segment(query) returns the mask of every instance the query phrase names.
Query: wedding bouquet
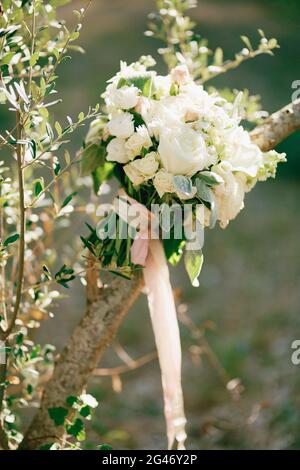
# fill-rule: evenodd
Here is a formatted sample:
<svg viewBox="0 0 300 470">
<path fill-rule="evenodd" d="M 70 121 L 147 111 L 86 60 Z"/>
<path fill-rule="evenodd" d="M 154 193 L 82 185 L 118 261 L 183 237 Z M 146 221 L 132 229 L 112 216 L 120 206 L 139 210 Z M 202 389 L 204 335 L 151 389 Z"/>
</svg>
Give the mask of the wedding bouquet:
<svg viewBox="0 0 300 470">
<path fill-rule="evenodd" d="M 249 132 L 241 125 L 242 114 L 241 95 L 237 96 L 234 102 L 229 102 L 216 93 L 209 93 L 192 79 L 185 65 L 175 66 L 166 77 L 148 69 L 153 63 L 148 57 L 130 65 L 121 62 L 121 70 L 110 80 L 103 97 L 105 101 L 107 114 L 93 122 L 87 136 L 82 166 L 84 172 L 92 172 L 96 191 L 101 193 L 101 184 L 112 176 L 116 176 L 120 183 L 121 189 L 113 204 L 99 212 L 101 221 L 88 239 L 83 240 L 103 267 L 129 278 L 136 269 L 143 269 L 143 273 L 162 374 L 169 449 L 176 439 L 179 448 L 184 448 L 185 432 L 185 419 L 180 378 L 181 353 L 176 311 L 168 274 L 166 258 L 173 264 L 178 262 L 183 251 L 186 269 L 194 286 L 198 285 L 198 278 L 202 264 L 203 229 L 207 227 L 213 228 L 217 221 L 224 229 L 243 207 L 245 194 L 251 190 L 257 182 L 275 176 L 277 163 L 285 160 L 285 155 L 272 151 L 264 153 L 251 140 Z"/>
<path fill-rule="evenodd" d="M 249 133 L 241 125 L 241 93 L 232 104 L 216 93 L 210 94 L 192 80 L 185 65 L 180 65 L 172 69 L 168 75 L 162 76 L 147 68 L 154 63 L 149 57 L 128 66 L 122 61 L 120 71 L 111 79 L 103 96 L 108 115 L 93 122 L 86 138 L 86 150 L 82 165 L 93 172 L 96 189 L 110 176 L 115 174 L 126 194 L 150 210 L 158 204 L 157 215 L 167 257 L 174 265 L 186 247 L 185 265 L 193 283 L 197 285 L 197 278 L 202 261 L 201 241 L 195 250 L 184 234 L 177 236 L 174 226 L 179 218 L 166 217 L 168 207 L 189 206 L 192 212 L 192 225 L 213 228 L 217 220 L 223 229 L 234 219 L 243 207 L 245 194 L 251 190 L 257 182 L 275 176 L 277 163 L 285 160 L 285 155 L 272 151 L 264 153 L 251 141 Z M 103 239 L 98 247 L 98 258 L 102 260 L 104 266 L 109 266 L 120 274 L 129 275 L 136 264 L 131 249 L 134 235 L 125 241 L 117 237 L 121 230 L 106 230 L 111 236 Z M 189 251 L 193 251 L 192 257 L 198 259 L 198 268 L 195 273 L 195 261 L 191 262 Z M 103 229 L 108 218 L 100 224 Z M 169 227 L 163 222 L 170 219 Z"/>
</svg>

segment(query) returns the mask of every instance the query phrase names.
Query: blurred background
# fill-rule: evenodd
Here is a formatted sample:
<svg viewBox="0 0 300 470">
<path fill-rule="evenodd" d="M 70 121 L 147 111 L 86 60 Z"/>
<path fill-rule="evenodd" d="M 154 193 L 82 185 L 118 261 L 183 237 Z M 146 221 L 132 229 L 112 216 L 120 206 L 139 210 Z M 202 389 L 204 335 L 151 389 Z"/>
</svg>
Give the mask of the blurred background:
<svg viewBox="0 0 300 470">
<path fill-rule="evenodd" d="M 226 230 L 216 229 L 206 233 L 205 262 L 198 289 L 192 288 L 181 265 L 172 270 L 172 280 L 178 300 L 183 348 L 183 384 L 188 422 L 188 449 L 300 449 L 300 368 L 291 363 L 292 341 L 300 338 L 300 253 L 299 249 L 300 215 L 298 204 L 300 197 L 300 133 L 296 133 L 279 147 L 288 154 L 288 163 L 280 166 L 277 180 L 258 185 L 246 200 L 246 208 Z M 228 59 L 241 49 L 240 35 L 244 34 L 256 41 L 258 28 L 262 28 L 268 37 L 276 37 L 281 45 L 274 57 L 262 56 L 210 83 L 216 86 L 241 89 L 248 88 L 252 94 L 261 94 L 264 108 L 271 112 L 290 102 L 292 93 L 292 82 L 300 79 L 299 43 L 300 5 L 298 0 L 210 0 L 200 1 L 198 7 L 190 11 L 190 16 L 198 23 L 197 32 L 208 39 L 212 49 L 221 44 Z M 64 100 L 57 111 L 57 118 L 63 120 L 66 114 L 73 115 L 98 102 L 106 82 L 118 69 L 120 60 L 133 61 L 147 53 L 157 58 L 156 50 L 159 44 L 143 35 L 147 22 L 147 14 L 155 9 L 154 0 L 94 0 L 86 19 L 80 43 L 87 52 L 83 55 L 77 54 L 61 69 L 60 88 Z M 106 442 L 116 449 L 162 449 L 166 443 L 159 368 L 155 359 L 144 366 L 118 376 L 93 378 L 90 383 L 90 390 L 101 403 L 91 424 L 87 446 L 94 449 L 96 444 Z M 107 351 L 100 367 L 114 367 L 123 363 L 115 352 L 123 347 L 131 357 L 136 359 L 154 350 L 154 342 L 145 299 L 142 295 L 123 323 L 115 347 Z M 84 288 L 75 283 L 53 318 L 45 323 L 40 334 L 40 340 L 54 343 L 61 348 L 84 310 Z M 79 237 L 84 231 L 84 216 L 73 216 L 69 235 Z M 84 0 L 75 0 L 61 11 L 61 16 L 72 20 L 72 9 L 82 7 Z M 78 133 L 73 145 L 79 149 L 83 134 Z M 158 62 L 159 71 L 164 71 L 163 65 Z"/>
</svg>

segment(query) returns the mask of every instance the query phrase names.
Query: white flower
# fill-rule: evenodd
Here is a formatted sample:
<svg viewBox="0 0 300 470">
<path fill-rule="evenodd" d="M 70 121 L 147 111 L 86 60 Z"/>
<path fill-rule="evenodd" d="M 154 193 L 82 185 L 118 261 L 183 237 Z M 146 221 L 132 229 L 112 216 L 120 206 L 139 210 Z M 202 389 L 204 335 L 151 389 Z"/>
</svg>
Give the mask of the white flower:
<svg viewBox="0 0 300 470">
<path fill-rule="evenodd" d="M 134 110 L 142 116 L 147 115 L 145 114 L 149 111 L 151 104 L 149 99 L 143 96 L 139 96 L 138 99 L 137 103 Z"/>
<path fill-rule="evenodd" d="M 214 187 L 214 193 L 218 219 L 222 228 L 226 228 L 230 220 L 233 220 L 244 207 L 244 200 L 245 194 L 248 190 L 247 177 L 244 173 L 239 173 L 233 174 L 229 165 L 223 162 L 213 168 L 213 171 L 218 174 L 223 178 L 224 182 Z"/>
<path fill-rule="evenodd" d="M 153 177 L 158 169 L 159 164 L 157 160 L 157 156 L 155 152 L 151 152 L 143 158 L 134 160 L 134 161 L 128 164 L 124 168 L 125 172 L 133 184 L 136 186 Z"/>
<path fill-rule="evenodd" d="M 88 394 L 82 394 L 80 397 L 80 398 L 84 404 L 92 408 L 96 408 L 99 404 L 98 402 L 92 395 Z"/>
<path fill-rule="evenodd" d="M 171 81 L 170 76 L 155 76 L 154 81 L 154 86 L 156 99 L 160 99 L 163 97 L 169 96 L 170 94 L 170 90 L 172 82 Z"/>
<path fill-rule="evenodd" d="M 175 188 L 173 180 L 173 175 L 169 173 L 162 169 L 157 172 L 153 180 L 153 184 L 159 195 L 161 197 L 166 193 L 171 193 L 175 192 Z"/>
<path fill-rule="evenodd" d="M 223 160 L 230 163 L 232 171 L 241 171 L 252 177 L 256 177 L 257 174 L 263 163 L 263 156 L 261 151 L 258 146 L 252 143 L 250 137 L 249 133 L 240 126 L 231 131 L 226 135 L 224 156 Z"/>
<path fill-rule="evenodd" d="M 134 126 L 133 117 L 131 113 L 125 112 L 120 112 L 112 115 L 112 116 L 108 124 L 108 128 L 111 135 L 121 138 L 127 138 L 131 136 L 134 132 Z"/>
<path fill-rule="evenodd" d="M 196 218 L 200 223 L 203 227 L 208 227 L 210 226 L 211 212 L 207 207 L 201 204 L 197 204 L 196 211 Z"/>
<path fill-rule="evenodd" d="M 133 86 L 123 86 L 122 88 L 116 89 L 112 97 L 112 101 L 114 105 L 118 108 L 123 109 L 129 109 L 133 108 L 137 105 L 140 92 L 140 91 L 137 87 Z"/>
<path fill-rule="evenodd" d="M 142 125 L 143 126 L 138 126 L 135 133 L 127 140 L 126 145 L 126 149 L 128 157 L 131 160 L 135 158 L 136 156 L 140 155 L 143 148 L 147 149 L 152 146 L 152 142 L 147 129 L 146 126 Z"/>
<path fill-rule="evenodd" d="M 107 146 L 107 158 L 106 156 L 107 161 L 114 161 L 123 164 L 127 163 L 129 160 L 126 151 L 125 144 L 125 140 L 120 138 L 115 138 L 111 140 Z"/>
<path fill-rule="evenodd" d="M 158 148 L 162 164 L 166 171 L 175 175 L 193 176 L 197 172 L 216 162 L 214 156 L 208 154 L 204 140 L 200 133 L 195 131 L 186 125 L 182 125 L 177 127 L 171 128 L 167 127 L 161 131 L 160 140 Z"/>
<path fill-rule="evenodd" d="M 170 75 L 172 80 L 180 85 L 182 85 L 188 83 L 191 79 L 189 72 L 189 71 L 186 65 L 182 64 L 177 66 L 171 70 Z"/>
<path fill-rule="evenodd" d="M 101 118 L 98 118 L 91 123 L 89 130 L 86 136 L 85 141 L 87 144 L 91 144 L 98 143 L 100 142 L 102 138 L 101 131 L 102 131 L 104 126 Z"/>
<path fill-rule="evenodd" d="M 260 181 L 264 181 L 268 178 L 270 177 L 274 178 L 276 175 L 277 167 L 278 163 L 282 162 L 286 162 L 286 154 L 284 153 L 279 153 L 274 150 L 265 153 L 263 153 L 263 165 L 258 174 L 258 180 Z"/>
<path fill-rule="evenodd" d="M 129 164 L 124 166 L 124 170 L 126 174 L 135 187 L 143 183 L 145 180 L 142 174 L 130 163 Z"/>
</svg>

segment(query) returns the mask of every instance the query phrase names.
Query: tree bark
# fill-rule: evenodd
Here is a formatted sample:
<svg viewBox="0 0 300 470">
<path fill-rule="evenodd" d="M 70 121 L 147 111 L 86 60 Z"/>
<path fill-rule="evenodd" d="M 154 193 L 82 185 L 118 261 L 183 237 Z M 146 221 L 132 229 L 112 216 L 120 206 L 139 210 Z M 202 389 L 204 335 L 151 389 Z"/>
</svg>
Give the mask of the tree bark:
<svg viewBox="0 0 300 470">
<path fill-rule="evenodd" d="M 64 434 L 64 428 L 55 426 L 48 413 L 49 407 L 66 407 L 66 398 L 71 395 L 76 396 L 80 395 L 86 386 L 89 377 L 97 366 L 104 351 L 111 342 L 118 328 L 121 321 L 139 294 L 143 284 L 142 277 L 139 272 L 131 281 L 115 276 L 109 287 L 98 289 L 95 275 L 89 282 L 87 311 L 79 324 L 75 329 L 71 337 L 56 363 L 53 375 L 45 388 L 40 407 L 20 447 L 22 449 L 37 449 L 46 444 L 56 442 L 60 442 Z"/>
<path fill-rule="evenodd" d="M 291 134 L 300 128 L 300 100 L 299 98 L 273 114 L 251 132 L 251 139 L 256 144 L 264 151 L 272 150 L 282 141 Z"/>
<path fill-rule="evenodd" d="M 61 406 L 65 406 L 65 401 L 68 396 L 73 395 L 78 396 L 87 385 L 89 377 L 97 366 L 104 351 L 111 342 L 123 318 L 139 294 L 143 285 L 141 274 L 136 275 L 130 282 L 119 277 L 115 277 L 108 288 L 97 288 L 97 277 L 95 271 L 91 270 L 88 276 L 88 288 L 87 292 L 88 302 L 86 313 L 72 335 L 55 366 L 53 375 L 46 386 L 39 410 L 27 432 L 20 448 L 25 449 L 37 449 L 42 445 L 51 442 L 59 442 L 65 433 L 63 428 L 54 426 L 48 415 L 48 408 Z M 251 138 L 263 151 L 271 150 L 279 143 L 289 135 L 300 128 L 300 100 L 297 100 L 284 108 L 273 114 L 261 125 L 252 131 Z"/>
</svg>

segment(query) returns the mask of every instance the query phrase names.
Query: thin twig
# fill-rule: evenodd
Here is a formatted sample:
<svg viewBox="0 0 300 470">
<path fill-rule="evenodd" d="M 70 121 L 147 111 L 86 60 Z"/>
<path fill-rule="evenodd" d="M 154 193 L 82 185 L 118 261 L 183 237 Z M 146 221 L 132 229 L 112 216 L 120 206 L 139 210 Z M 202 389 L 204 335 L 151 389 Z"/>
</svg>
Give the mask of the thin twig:
<svg viewBox="0 0 300 470">
<path fill-rule="evenodd" d="M 157 359 L 157 353 L 158 352 L 154 351 L 152 352 L 147 354 L 135 360 L 132 360 L 125 365 L 119 366 L 120 367 L 108 368 L 98 368 L 94 370 L 93 375 L 96 376 L 114 376 L 123 374 L 137 369 L 151 362 L 156 359 Z"/>
<path fill-rule="evenodd" d="M 4 338 L 6 339 L 9 335 L 14 327 L 18 314 L 22 295 L 22 291 L 24 270 L 25 244 L 25 228 L 26 218 L 25 209 L 24 186 L 24 180 L 22 166 L 23 163 L 22 158 L 22 144 L 18 143 L 16 151 L 17 151 L 18 181 L 19 188 L 20 220 L 20 232 L 19 245 L 18 268 L 18 275 L 17 282 L 16 295 L 14 309 L 12 317 L 11 322 L 8 328 L 5 332 Z M 16 115 L 17 133 L 17 138 L 19 142 L 22 138 L 22 130 L 23 130 L 20 111 L 17 111 Z"/>
<path fill-rule="evenodd" d="M 33 56 L 35 47 L 36 31 L 36 14 L 35 16 L 36 10 L 36 4 L 35 0 L 33 0 L 32 6 L 33 10 L 32 15 L 32 27 L 31 34 L 32 38 L 31 47 L 31 57 Z M 30 63 L 29 74 L 29 79 L 28 84 L 29 96 L 31 96 L 32 74 L 33 76 L 33 67 Z"/>
</svg>

